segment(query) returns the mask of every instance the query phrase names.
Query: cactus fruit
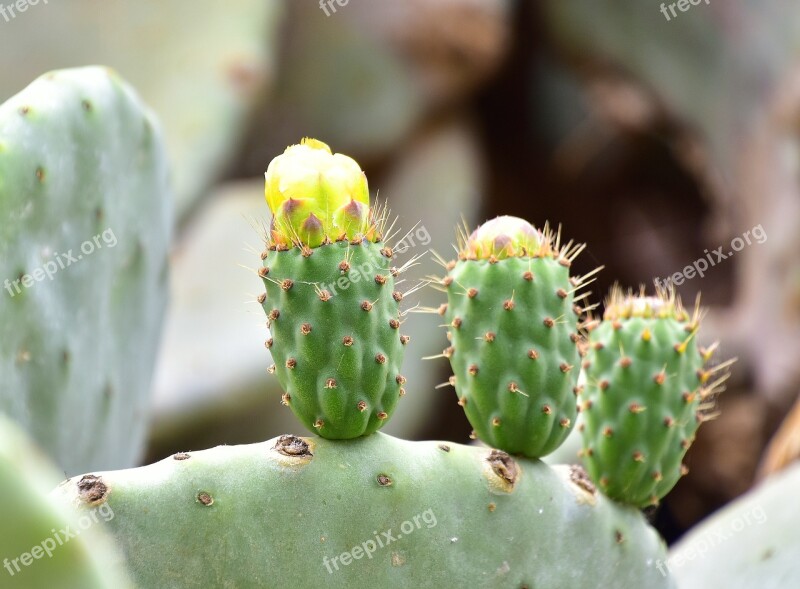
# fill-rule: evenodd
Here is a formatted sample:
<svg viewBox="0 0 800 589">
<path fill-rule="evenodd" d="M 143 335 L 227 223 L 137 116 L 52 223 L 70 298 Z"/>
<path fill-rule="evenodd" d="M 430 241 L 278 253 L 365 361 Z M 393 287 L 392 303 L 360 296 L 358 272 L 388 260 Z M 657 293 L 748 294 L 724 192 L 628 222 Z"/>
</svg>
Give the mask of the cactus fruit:
<svg viewBox="0 0 800 589">
<path fill-rule="evenodd" d="M 0 324 L 6 327 L 0 340 L 0 410 L 15 418 L 64 470 L 73 473 L 95 468 L 118 468 L 132 465 L 137 460 L 144 441 L 148 396 L 167 293 L 167 252 L 171 230 L 170 196 L 164 147 L 157 122 L 132 89 L 116 73 L 105 68 L 91 67 L 47 73 L 0 107 L 0 284 Z"/>
<path fill-rule="evenodd" d="M 58 480 L 58 473 L 18 426 L 0 413 L 0 487 L 2 494 L 0 513 L 3 529 L 0 535 L 0 586 L 9 589 L 40 589 L 46 587 L 56 587 L 66 589 L 119 589 L 132 587 L 122 565 L 122 560 L 111 539 L 98 523 L 114 516 L 107 505 L 99 509 L 89 508 L 78 517 L 74 509 L 60 504 L 47 495 Z"/>
<path fill-rule="evenodd" d="M 307 428 L 328 439 L 347 439 L 373 433 L 387 421 L 404 391 L 405 378 L 399 373 L 407 337 L 400 334 L 401 315 L 398 306 L 404 295 L 395 289 L 395 277 L 403 270 L 392 267 L 393 250 L 381 242 L 385 215 L 370 207 L 367 180 L 357 163 L 345 155 L 335 154 L 322 142 L 306 138 L 301 144 L 292 146 L 271 162 L 266 174 L 265 193 L 273 218 L 260 274 L 267 291 L 258 299 L 267 315 L 272 337 L 266 342 L 275 362 L 274 369 L 285 392 L 283 400 Z"/>
<path fill-rule="evenodd" d="M 656 297 L 634 296 L 615 287 L 608 299 L 602 322 L 590 325 L 588 352 L 583 365 L 586 372 L 586 385 L 582 395 L 582 410 L 584 419 L 582 456 L 589 475 L 598 487 L 611 498 L 639 507 L 654 505 L 674 486 L 685 470 L 681 462 L 693 440 L 699 424 L 711 417 L 712 398 L 728 376 L 725 369 L 731 362 L 725 362 L 709 369 L 706 365 L 717 346 L 704 349 L 697 346 L 697 334 L 700 324 L 699 305 L 690 316 L 672 290 L 658 289 Z"/>
<path fill-rule="evenodd" d="M 654 567 L 666 557 L 663 543 L 638 510 L 612 502 L 595 491 L 579 467 L 549 467 L 537 460 L 515 459 L 497 450 L 430 441 L 412 442 L 378 434 L 345 441 L 283 436 L 261 443 L 182 453 L 142 468 L 90 475 L 111 492 L 96 501 L 110 505 L 116 516 L 105 524 L 125 552 L 132 575 L 141 587 L 273 587 L 388 588 L 491 587 L 573 589 L 577 587 L 664 588 L 675 586 Z M 76 477 L 59 485 L 53 495 L 80 513 L 86 508 L 79 486 L 88 477 Z"/>
<path fill-rule="evenodd" d="M 569 265 L 584 247 L 560 243 L 560 237 L 546 228 L 541 232 L 522 219 L 504 216 L 487 222 L 462 241 L 458 260 L 446 264 L 448 273 L 441 282 L 449 301 L 438 310 L 445 317 L 451 345 L 444 352 L 455 372 L 451 380 L 476 436 L 489 445 L 507 452 L 537 458 L 552 452 L 563 442 L 573 427 L 576 415 L 577 382 L 580 369 L 579 309 L 574 294 L 585 282 L 585 278 L 569 277 Z"/>
</svg>

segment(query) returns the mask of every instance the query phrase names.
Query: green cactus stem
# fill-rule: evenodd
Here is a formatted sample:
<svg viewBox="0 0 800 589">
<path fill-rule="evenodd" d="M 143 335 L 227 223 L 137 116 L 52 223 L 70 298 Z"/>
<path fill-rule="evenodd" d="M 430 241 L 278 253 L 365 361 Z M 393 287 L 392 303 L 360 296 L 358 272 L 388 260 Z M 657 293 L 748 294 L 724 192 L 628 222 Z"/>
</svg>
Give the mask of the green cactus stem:
<svg viewBox="0 0 800 589">
<path fill-rule="evenodd" d="M 116 72 L 100 66 L 56 71 L 45 74 L 0 107 L 0 286 L 0 323 L 4 328 L 0 343 L 0 410 L 15 418 L 66 472 L 75 473 L 94 468 L 121 468 L 136 464 L 144 443 L 151 382 L 167 298 L 167 255 L 171 232 L 171 196 L 164 144 L 158 122 L 132 89 Z"/>
</svg>

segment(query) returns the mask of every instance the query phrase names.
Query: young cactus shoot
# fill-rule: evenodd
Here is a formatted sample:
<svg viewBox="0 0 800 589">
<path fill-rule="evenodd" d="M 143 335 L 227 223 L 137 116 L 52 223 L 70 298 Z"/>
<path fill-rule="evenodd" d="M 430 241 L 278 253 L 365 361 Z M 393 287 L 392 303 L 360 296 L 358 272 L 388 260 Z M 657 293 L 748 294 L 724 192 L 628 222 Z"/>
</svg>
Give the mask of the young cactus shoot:
<svg viewBox="0 0 800 589">
<path fill-rule="evenodd" d="M 582 395 L 584 416 L 582 456 L 590 476 L 602 491 L 614 499 L 640 507 L 657 504 L 687 470 L 681 462 L 693 440 L 700 423 L 711 418 L 712 400 L 728 377 L 727 368 L 733 361 L 707 367 L 717 345 L 704 349 L 697 345 L 701 316 L 699 301 L 693 313 L 687 312 L 673 291 L 659 289 L 655 296 L 635 295 L 615 287 L 607 302 L 603 320 L 590 326 L 590 346 L 585 360 L 586 388 Z"/>
<path fill-rule="evenodd" d="M 547 455 L 561 444 L 574 426 L 577 409 L 577 382 L 580 369 L 580 347 L 582 339 L 579 329 L 581 310 L 577 303 L 587 295 L 574 295 L 587 281 L 587 277 L 569 277 L 569 267 L 584 245 L 561 244 L 559 233 L 553 233 L 547 225 L 540 231 L 523 219 L 504 216 L 486 222 L 466 238 L 462 236 L 457 260 L 445 264 L 448 273 L 440 283 L 449 301 L 438 310 L 445 318 L 451 345 L 442 354 L 450 360 L 454 375 L 451 380 L 476 436 L 489 445 L 507 452 L 537 458 Z"/>
<path fill-rule="evenodd" d="M 403 269 L 393 267 L 393 251 L 381 242 L 386 211 L 375 212 L 370 206 L 366 177 L 356 162 L 343 154 L 333 154 L 327 145 L 314 139 L 304 139 L 300 144 L 291 146 L 271 162 L 266 173 L 265 197 L 274 216 L 259 272 L 267 291 L 258 298 L 267 316 L 271 336 L 266 342 L 275 362 L 270 371 L 275 372 L 285 393 L 281 399 L 310 430 L 328 439 L 350 439 L 375 432 L 389 419 L 404 391 L 405 378 L 399 373 L 408 337 L 400 334 L 401 317 L 399 306 L 404 294 L 395 289 L 395 279 Z"/>
</svg>

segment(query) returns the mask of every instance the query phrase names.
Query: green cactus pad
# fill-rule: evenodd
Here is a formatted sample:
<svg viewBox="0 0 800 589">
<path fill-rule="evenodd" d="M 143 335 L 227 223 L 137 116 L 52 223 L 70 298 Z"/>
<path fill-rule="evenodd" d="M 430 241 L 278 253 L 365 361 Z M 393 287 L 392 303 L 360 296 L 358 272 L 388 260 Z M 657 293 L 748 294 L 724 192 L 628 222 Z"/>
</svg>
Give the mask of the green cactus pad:
<svg viewBox="0 0 800 589">
<path fill-rule="evenodd" d="M 276 249 L 266 250 L 261 275 L 266 287 L 266 296 L 260 299 L 268 320 L 272 338 L 267 343 L 275 361 L 275 371 L 284 390 L 283 401 L 310 430 L 330 439 L 345 439 L 370 434 L 387 422 L 403 392 L 404 377 L 400 373 L 406 339 L 400 332 L 399 302 L 403 295 L 395 289 L 395 270 L 391 265 L 392 252 L 381 244 L 364 240 L 355 242 L 341 241 L 311 249 L 297 247 L 283 251 Z"/>
<path fill-rule="evenodd" d="M 577 411 L 576 388 L 580 367 L 578 316 L 574 303 L 575 281 L 570 282 L 568 258 L 559 256 L 548 233 L 542 234 L 520 219 L 501 217 L 477 229 L 462 250 L 462 259 L 449 265 L 449 272 L 443 282 L 448 298 L 448 304 L 440 310 L 446 319 L 451 346 L 443 353 L 449 358 L 454 374 L 451 380 L 476 436 L 489 445 L 513 454 L 541 457 L 555 450 L 565 439 L 573 427 Z M 486 229 L 495 222 L 508 233 L 504 235 Z M 507 229 L 522 225 L 519 238 Z"/>
<path fill-rule="evenodd" d="M 66 472 L 73 473 L 93 468 L 121 468 L 137 461 L 144 441 L 149 390 L 167 297 L 167 251 L 171 232 L 170 195 L 164 147 L 157 122 L 129 85 L 110 69 L 91 67 L 47 73 L 0 107 L 0 322 L 4 327 L 0 347 L 0 409 L 15 418 Z"/>
<path fill-rule="evenodd" d="M 800 533 L 800 501 L 796 498 L 800 484 L 800 462 L 794 462 L 783 471 L 774 474 L 744 495 L 724 507 L 693 528 L 671 548 L 668 562 L 657 565 L 669 570 L 679 582 L 680 589 L 786 589 L 800 586 Z"/>
<path fill-rule="evenodd" d="M 133 587 L 124 571 L 122 558 L 100 523 L 114 517 L 113 511 L 106 505 L 99 509 L 88 505 L 80 514 L 49 497 L 48 493 L 59 480 L 58 472 L 15 423 L 0 413 L 0 487 L 2 494 L 0 509 L 3 531 L 0 535 L 0 586 L 7 589 L 41 589 L 49 586 L 64 589 L 120 589 Z"/>
<path fill-rule="evenodd" d="M 589 348 L 584 364 L 586 383 L 582 396 L 582 409 L 584 414 L 582 455 L 589 475 L 604 493 L 619 501 L 642 507 L 655 504 L 675 485 L 685 468 L 681 462 L 707 409 L 706 399 L 719 388 L 720 380 L 706 384 L 711 373 L 702 369 L 711 353 L 697 348 L 698 314 L 691 318 L 680 306 L 679 301 L 652 297 L 624 297 L 616 292 L 607 308 L 604 321 L 591 328 Z"/>
<path fill-rule="evenodd" d="M 617 589 L 666 589 L 675 585 L 654 566 L 666 557 L 665 546 L 637 509 L 616 504 L 595 491 L 579 467 L 549 467 L 536 460 L 514 459 L 500 451 L 440 442 L 407 442 L 381 433 L 348 441 L 282 436 L 263 443 L 179 454 L 152 465 L 126 471 L 95 474 L 110 491 L 106 500 L 116 515 L 107 525 L 125 552 L 132 572 L 140 587 L 257 587 L 263 589 L 293 587 L 364 588 L 542 588 L 613 587 Z M 54 491 L 67 505 L 82 512 L 77 476 Z"/>
</svg>

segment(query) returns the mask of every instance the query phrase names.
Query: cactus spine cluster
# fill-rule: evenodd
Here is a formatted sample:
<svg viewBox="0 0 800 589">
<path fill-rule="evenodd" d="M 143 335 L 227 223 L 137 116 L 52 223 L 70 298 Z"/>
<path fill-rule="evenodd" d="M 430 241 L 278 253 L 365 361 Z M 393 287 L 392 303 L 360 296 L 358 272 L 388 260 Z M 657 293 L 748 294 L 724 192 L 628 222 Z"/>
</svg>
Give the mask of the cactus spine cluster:
<svg viewBox="0 0 800 589">
<path fill-rule="evenodd" d="M 671 489 L 686 470 L 682 462 L 700 424 L 711 417 L 712 398 L 728 376 L 725 370 L 730 361 L 708 368 L 716 346 L 705 349 L 698 347 L 697 340 L 701 313 L 698 305 L 692 314 L 685 310 L 673 292 L 659 290 L 654 297 L 638 296 L 615 289 L 606 304 L 603 321 L 590 325 L 589 350 L 583 365 L 587 376 L 582 398 L 584 419 L 582 456 L 589 474 L 602 491 L 614 499 L 640 507 L 656 504 Z"/>
<path fill-rule="evenodd" d="M 561 444 L 574 426 L 577 409 L 577 383 L 580 367 L 579 298 L 574 294 L 586 281 L 586 277 L 569 277 L 569 267 L 584 246 L 560 243 L 560 237 L 546 227 L 540 231 L 520 218 L 499 217 L 484 224 L 462 241 L 457 261 L 446 263 L 447 274 L 440 284 L 447 294 L 447 304 L 439 308 L 446 321 L 450 345 L 443 353 L 450 361 L 454 374 L 451 380 L 476 436 L 491 446 L 512 453 L 537 458 L 552 452 Z"/>
<path fill-rule="evenodd" d="M 407 337 L 400 333 L 401 317 L 399 306 L 404 294 L 395 288 L 395 279 L 402 270 L 393 266 L 393 250 L 382 242 L 386 212 L 370 207 L 367 180 L 357 163 L 343 154 L 333 154 L 327 144 L 308 138 L 272 161 L 266 173 L 266 200 L 274 215 L 259 272 L 267 291 L 259 299 L 268 318 L 271 336 L 266 343 L 276 361 L 273 368 L 285 392 L 282 400 L 309 429 L 328 439 L 347 439 L 373 433 L 388 421 L 404 391 L 405 379 L 400 372 Z"/>
</svg>

